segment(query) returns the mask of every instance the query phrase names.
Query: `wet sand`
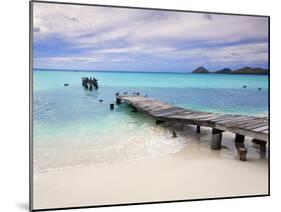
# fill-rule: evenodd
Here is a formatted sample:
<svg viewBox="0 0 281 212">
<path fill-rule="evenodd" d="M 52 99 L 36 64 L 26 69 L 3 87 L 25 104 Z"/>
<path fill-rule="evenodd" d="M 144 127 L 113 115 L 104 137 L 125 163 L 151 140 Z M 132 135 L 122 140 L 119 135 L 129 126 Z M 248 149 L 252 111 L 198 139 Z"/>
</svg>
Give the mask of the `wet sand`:
<svg viewBox="0 0 281 212">
<path fill-rule="evenodd" d="M 173 154 L 157 156 L 149 158 L 125 162 L 84 166 L 53 170 L 45 173 L 38 173 L 34 175 L 34 209 L 88 206 L 112 204 L 144 202 L 173 200 L 207 198 L 240 196 L 251 195 L 259 195 L 268 193 L 268 162 L 267 158 L 261 159 L 258 151 L 253 145 L 249 138 L 246 139 L 246 146 L 248 150 L 247 161 L 243 163 L 237 159 L 237 154 L 234 145 L 234 133 L 223 133 L 223 148 L 219 151 L 215 151 L 210 149 L 211 134 L 209 129 L 203 128 L 200 134 L 196 134 L 194 129 L 190 130 L 188 143 L 183 149 L 178 152 Z"/>
</svg>

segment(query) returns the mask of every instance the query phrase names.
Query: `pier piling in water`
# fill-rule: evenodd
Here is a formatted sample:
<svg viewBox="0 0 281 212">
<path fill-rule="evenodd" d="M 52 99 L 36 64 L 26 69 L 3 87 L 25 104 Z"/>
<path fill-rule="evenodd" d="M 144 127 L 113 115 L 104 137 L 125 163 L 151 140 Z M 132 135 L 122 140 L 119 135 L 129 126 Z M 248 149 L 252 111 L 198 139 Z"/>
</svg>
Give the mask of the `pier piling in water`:
<svg viewBox="0 0 281 212">
<path fill-rule="evenodd" d="M 134 109 L 130 112 L 137 112 L 138 111 L 136 107 L 132 106 L 130 106 Z"/>
<path fill-rule="evenodd" d="M 172 136 L 174 138 L 178 137 L 177 136 L 176 131 L 173 131 Z"/>
<path fill-rule="evenodd" d="M 214 128 L 215 129 L 212 129 L 211 145 L 211 149 L 215 150 L 219 150 L 221 149 L 222 133 L 224 131 L 219 130 Z"/>
<path fill-rule="evenodd" d="M 113 110 L 114 110 L 114 104 L 110 104 L 110 109 Z"/>
<path fill-rule="evenodd" d="M 246 161 L 246 159 L 247 149 L 246 149 L 244 144 L 245 136 L 238 134 L 236 134 L 235 137 L 235 146 L 238 152 L 238 156 L 241 161 Z"/>
<path fill-rule="evenodd" d="M 156 120 L 156 122 L 157 126 L 158 124 L 165 123 L 165 121 L 160 120 Z"/>
<path fill-rule="evenodd" d="M 263 141 L 258 139 L 252 139 L 252 142 L 258 145 L 259 145 L 260 153 L 261 158 L 264 158 L 266 154 L 266 142 Z"/>
<path fill-rule="evenodd" d="M 121 104 L 121 99 L 120 98 L 116 98 L 116 103 L 117 105 Z"/>
</svg>

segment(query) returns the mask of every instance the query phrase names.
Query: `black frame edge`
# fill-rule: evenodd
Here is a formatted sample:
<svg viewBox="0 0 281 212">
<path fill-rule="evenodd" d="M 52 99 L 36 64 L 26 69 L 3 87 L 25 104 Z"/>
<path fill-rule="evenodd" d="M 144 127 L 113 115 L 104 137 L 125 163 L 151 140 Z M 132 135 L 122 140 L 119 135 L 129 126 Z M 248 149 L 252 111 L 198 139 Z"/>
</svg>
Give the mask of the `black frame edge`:
<svg viewBox="0 0 281 212">
<path fill-rule="evenodd" d="M 114 204 L 99 205 L 87 206 L 67 207 L 56 208 L 36 209 L 31 210 L 34 211 L 46 211 L 61 210 L 80 209 L 102 208 L 107 207 L 126 206 L 144 205 L 159 204 L 171 203 L 192 202 L 198 201 L 215 200 L 225 200 L 229 199 L 248 198 L 267 197 L 271 196 L 268 194 L 261 194 L 259 195 L 251 195 L 241 196 L 221 197 L 210 198 L 198 199 L 191 199 L 175 200 L 147 202 L 126 203 Z"/>
<path fill-rule="evenodd" d="M 33 2 L 29 0 L 29 211 L 33 211 Z"/>
</svg>

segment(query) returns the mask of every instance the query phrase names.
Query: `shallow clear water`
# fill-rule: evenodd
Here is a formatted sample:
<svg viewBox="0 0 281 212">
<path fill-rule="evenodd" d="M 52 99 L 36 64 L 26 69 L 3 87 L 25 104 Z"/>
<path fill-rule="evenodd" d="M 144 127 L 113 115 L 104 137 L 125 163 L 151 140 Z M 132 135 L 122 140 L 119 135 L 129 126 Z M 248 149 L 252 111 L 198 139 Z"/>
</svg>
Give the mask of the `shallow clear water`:
<svg viewBox="0 0 281 212">
<path fill-rule="evenodd" d="M 127 91 L 128 93 L 139 92 L 166 102 L 191 109 L 221 113 L 244 114 L 259 116 L 266 116 L 268 109 L 268 76 L 238 75 L 193 74 L 147 73 L 78 72 L 62 71 L 38 71 L 34 70 L 34 103 L 33 107 L 34 123 L 34 145 L 35 171 L 45 171 L 50 169 L 92 164 L 107 163 L 150 157 L 156 155 L 177 152 L 187 144 L 188 137 L 180 137 L 171 140 L 171 128 L 158 125 L 149 117 L 140 113 L 132 113 L 130 108 L 124 104 L 116 107 L 112 112 L 109 108 L 109 104 L 115 102 L 115 93 Z M 80 83 L 83 76 L 95 76 L 99 81 L 100 89 L 91 91 L 84 90 Z M 66 82 L 70 84 L 67 88 L 63 86 Z M 257 87 L 263 88 L 260 92 Z M 247 88 L 242 87 L 247 84 Z M 100 98 L 104 102 L 99 102 Z"/>
</svg>

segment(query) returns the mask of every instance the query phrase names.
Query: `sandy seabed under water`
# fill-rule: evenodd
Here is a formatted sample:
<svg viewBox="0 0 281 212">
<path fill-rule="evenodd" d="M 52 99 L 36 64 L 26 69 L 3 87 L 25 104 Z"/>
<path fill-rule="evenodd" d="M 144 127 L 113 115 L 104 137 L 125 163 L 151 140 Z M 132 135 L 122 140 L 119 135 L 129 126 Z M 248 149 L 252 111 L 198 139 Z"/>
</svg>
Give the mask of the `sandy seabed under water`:
<svg viewBox="0 0 281 212">
<path fill-rule="evenodd" d="M 237 159 L 237 154 L 234 144 L 234 134 L 230 133 L 223 133 L 223 148 L 219 151 L 210 150 L 211 132 L 209 128 L 201 128 L 201 133 L 197 134 L 194 127 L 188 126 L 185 131 L 189 137 L 187 143 L 179 152 L 130 161 L 122 161 L 118 163 L 110 163 L 60 169 L 55 169 L 47 172 L 37 173 L 34 175 L 33 198 L 33 209 L 89 206 L 128 203 L 194 199 L 241 196 L 268 194 L 268 158 L 260 158 L 259 150 L 255 148 L 249 138 L 246 138 L 246 147 L 248 151 L 246 162 L 242 162 Z"/>
</svg>

